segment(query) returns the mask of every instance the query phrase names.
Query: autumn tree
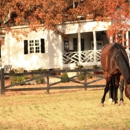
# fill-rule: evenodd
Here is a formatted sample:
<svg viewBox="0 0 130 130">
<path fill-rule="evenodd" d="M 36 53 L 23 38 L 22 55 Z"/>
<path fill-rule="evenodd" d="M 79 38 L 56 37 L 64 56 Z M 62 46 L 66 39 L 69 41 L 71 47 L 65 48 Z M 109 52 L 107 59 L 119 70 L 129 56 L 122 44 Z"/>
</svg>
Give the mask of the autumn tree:
<svg viewBox="0 0 130 130">
<path fill-rule="evenodd" d="M 126 31 L 130 28 L 130 5 L 129 0 L 77 0 L 30 0 L 32 1 L 26 0 L 0 0 L 0 27 L 5 29 L 7 31 L 11 31 L 11 27 L 14 26 L 25 25 L 30 27 L 30 30 L 34 30 L 38 29 L 44 25 L 44 29 L 49 29 L 61 34 L 60 30 L 57 30 L 57 26 L 58 24 L 62 24 L 68 21 L 75 21 L 79 22 L 84 19 L 84 20 L 91 19 L 95 21 L 111 21 L 112 23 L 107 33 L 109 37 L 110 35 L 114 36 L 117 34 L 121 33 L 124 35 Z"/>
</svg>

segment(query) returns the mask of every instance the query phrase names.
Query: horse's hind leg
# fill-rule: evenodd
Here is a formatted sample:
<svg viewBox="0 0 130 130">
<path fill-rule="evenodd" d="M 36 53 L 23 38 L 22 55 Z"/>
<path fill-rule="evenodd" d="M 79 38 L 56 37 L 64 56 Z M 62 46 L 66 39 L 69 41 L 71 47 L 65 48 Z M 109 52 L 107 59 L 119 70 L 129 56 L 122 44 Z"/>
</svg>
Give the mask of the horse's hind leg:
<svg viewBox="0 0 130 130">
<path fill-rule="evenodd" d="M 120 87 L 120 103 L 123 104 L 124 104 L 123 94 L 124 88 L 124 80 L 123 78 L 120 82 L 119 89 Z"/>
<path fill-rule="evenodd" d="M 107 82 L 105 87 L 103 96 L 101 100 L 101 104 L 104 105 L 105 98 L 107 93 L 109 90 L 109 82 Z"/>
<path fill-rule="evenodd" d="M 118 86 L 115 85 L 114 88 L 113 94 L 113 98 L 114 104 L 117 104 L 118 102 Z"/>
<path fill-rule="evenodd" d="M 112 81 L 111 85 L 112 83 L 111 87 L 114 89 L 112 89 L 113 91 L 112 93 L 113 97 L 112 95 L 114 103 L 115 104 L 119 103 L 118 102 L 118 92 L 119 80 L 117 76 L 112 76 Z"/>
<path fill-rule="evenodd" d="M 112 83 L 111 81 L 109 88 L 109 102 L 112 103 L 113 99 L 113 88 Z"/>
</svg>

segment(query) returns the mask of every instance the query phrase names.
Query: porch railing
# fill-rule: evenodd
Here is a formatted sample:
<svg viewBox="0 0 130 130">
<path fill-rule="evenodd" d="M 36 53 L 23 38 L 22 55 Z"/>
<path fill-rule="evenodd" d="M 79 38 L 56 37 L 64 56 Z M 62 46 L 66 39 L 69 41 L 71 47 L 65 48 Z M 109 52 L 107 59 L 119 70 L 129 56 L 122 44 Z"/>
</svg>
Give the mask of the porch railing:
<svg viewBox="0 0 130 130">
<path fill-rule="evenodd" d="M 99 65 L 101 64 L 100 61 L 101 50 L 95 50 L 97 51 L 91 50 L 87 50 L 85 51 L 81 51 L 81 53 L 74 51 L 76 52 L 64 52 L 62 56 L 63 60 L 62 58 L 63 64 L 67 64 L 76 63 L 78 62 L 82 64 L 91 65 Z M 130 50 L 126 50 L 129 60 L 129 64 L 130 62 Z"/>
<path fill-rule="evenodd" d="M 84 63 L 89 63 L 91 66 L 93 64 L 94 65 L 100 62 L 100 58 L 101 50 L 95 50 L 97 51 L 92 50 L 89 50 L 85 51 L 81 51 L 80 53 L 75 51 L 76 52 L 64 52 L 62 56 L 63 60 L 62 58 L 63 64 L 69 64 L 78 62 L 81 63 L 86 64 Z"/>
</svg>

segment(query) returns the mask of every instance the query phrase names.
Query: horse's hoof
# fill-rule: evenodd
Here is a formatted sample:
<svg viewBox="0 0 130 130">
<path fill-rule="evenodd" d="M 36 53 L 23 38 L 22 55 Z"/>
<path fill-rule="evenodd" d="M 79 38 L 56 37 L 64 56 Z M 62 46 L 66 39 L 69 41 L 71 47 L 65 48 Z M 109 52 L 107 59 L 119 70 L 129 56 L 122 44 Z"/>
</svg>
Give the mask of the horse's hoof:
<svg viewBox="0 0 130 130">
<path fill-rule="evenodd" d="M 125 105 L 124 101 L 120 101 L 120 104 L 118 105 Z"/>
<path fill-rule="evenodd" d="M 118 103 L 114 103 L 115 106 L 119 106 L 119 104 Z"/>
<path fill-rule="evenodd" d="M 118 105 L 118 104 L 117 100 L 115 103 L 114 101 L 114 105 Z"/>
<path fill-rule="evenodd" d="M 103 107 L 104 107 L 104 103 L 100 103 L 100 106 Z"/>
</svg>

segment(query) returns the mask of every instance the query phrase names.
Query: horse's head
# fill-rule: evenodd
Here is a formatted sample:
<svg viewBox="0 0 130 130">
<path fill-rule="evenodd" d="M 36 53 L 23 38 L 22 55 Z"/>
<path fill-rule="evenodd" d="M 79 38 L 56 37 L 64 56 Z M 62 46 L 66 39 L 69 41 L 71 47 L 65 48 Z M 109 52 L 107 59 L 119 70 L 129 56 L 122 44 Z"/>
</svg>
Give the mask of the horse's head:
<svg viewBox="0 0 130 130">
<path fill-rule="evenodd" d="M 126 97 L 130 100 L 130 79 L 129 79 L 126 84 L 125 87 L 125 93 Z"/>
</svg>

